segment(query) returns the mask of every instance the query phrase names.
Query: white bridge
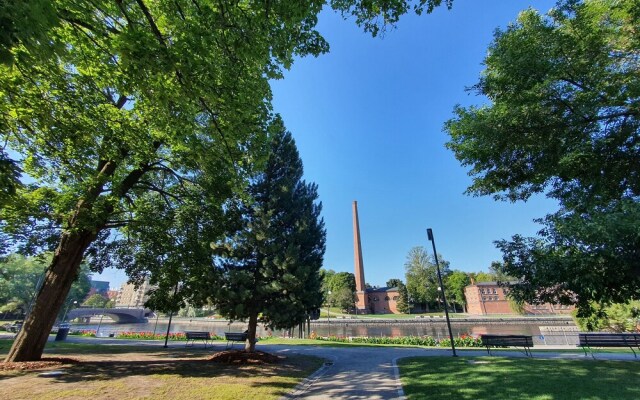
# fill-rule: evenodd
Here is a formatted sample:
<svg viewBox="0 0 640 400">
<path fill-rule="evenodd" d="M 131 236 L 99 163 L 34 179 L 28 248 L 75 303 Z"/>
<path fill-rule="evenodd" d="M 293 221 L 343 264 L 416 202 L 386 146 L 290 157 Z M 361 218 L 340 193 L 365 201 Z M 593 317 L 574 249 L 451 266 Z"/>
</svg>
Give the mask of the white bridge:
<svg viewBox="0 0 640 400">
<path fill-rule="evenodd" d="M 95 316 L 102 315 L 107 316 L 114 320 L 117 323 L 131 323 L 146 322 L 146 317 L 152 312 L 148 309 L 142 308 L 76 308 L 69 311 L 67 315 L 68 320 L 85 317 L 89 318 Z"/>
</svg>

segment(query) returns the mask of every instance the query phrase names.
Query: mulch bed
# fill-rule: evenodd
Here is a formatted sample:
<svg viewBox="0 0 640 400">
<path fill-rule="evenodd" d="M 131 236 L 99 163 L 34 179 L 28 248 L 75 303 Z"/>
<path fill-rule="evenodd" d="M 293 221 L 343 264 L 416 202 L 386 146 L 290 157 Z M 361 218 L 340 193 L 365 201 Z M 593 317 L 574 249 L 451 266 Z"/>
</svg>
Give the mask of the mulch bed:
<svg viewBox="0 0 640 400">
<path fill-rule="evenodd" d="M 209 361 L 220 363 L 237 364 L 273 364 L 280 363 L 287 358 L 283 356 L 278 356 L 263 352 L 257 351 L 250 353 L 240 350 L 233 350 L 229 351 L 225 351 L 219 352 L 210 357 Z"/>
<path fill-rule="evenodd" d="M 50 358 L 42 358 L 38 361 L 18 362 L 0 362 L 0 371 L 23 370 L 33 370 L 44 369 L 48 368 L 57 367 L 67 364 L 75 364 L 79 362 L 78 360 L 67 358 L 52 357 Z"/>
</svg>

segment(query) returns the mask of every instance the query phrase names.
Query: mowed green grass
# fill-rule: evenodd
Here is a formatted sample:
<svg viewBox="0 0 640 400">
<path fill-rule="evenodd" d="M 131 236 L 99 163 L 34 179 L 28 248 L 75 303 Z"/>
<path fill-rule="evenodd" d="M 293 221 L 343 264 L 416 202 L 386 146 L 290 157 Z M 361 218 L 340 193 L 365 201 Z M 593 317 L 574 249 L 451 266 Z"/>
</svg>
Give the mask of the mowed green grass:
<svg viewBox="0 0 640 400">
<path fill-rule="evenodd" d="M 450 399 L 463 400 L 494 399 L 551 400 L 580 399 L 597 400 L 608 399 L 623 400 L 640 399 L 640 361 L 568 360 L 553 360 L 493 357 L 456 358 L 450 357 L 418 357 L 398 360 L 404 390 L 408 399 L 434 399 L 443 400 Z"/>
</svg>

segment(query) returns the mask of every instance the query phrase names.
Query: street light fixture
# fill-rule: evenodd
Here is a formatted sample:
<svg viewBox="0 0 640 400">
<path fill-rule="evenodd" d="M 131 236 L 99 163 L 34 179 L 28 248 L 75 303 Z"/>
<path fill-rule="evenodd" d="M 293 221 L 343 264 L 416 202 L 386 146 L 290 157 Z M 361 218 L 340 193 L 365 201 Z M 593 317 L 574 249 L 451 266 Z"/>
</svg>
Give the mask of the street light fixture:
<svg viewBox="0 0 640 400">
<path fill-rule="evenodd" d="M 68 304 L 63 315 L 62 322 L 63 323 L 65 322 L 68 311 L 72 303 L 73 304 L 75 309 L 75 305 L 76 307 L 78 303 L 75 299 L 73 302 Z"/>
<path fill-rule="evenodd" d="M 448 330 L 453 354 L 453 358 L 457 356 L 450 322 L 447 303 L 442 279 L 435 244 L 433 233 L 431 228 L 427 229 L 428 240 L 432 242 L 433 249 L 434 255 L 437 271 L 437 275 L 439 284 L 439 288 L 438 288 L 442 295 L 442 300 L 444 304 L 445 313 Z"/>
</svg>

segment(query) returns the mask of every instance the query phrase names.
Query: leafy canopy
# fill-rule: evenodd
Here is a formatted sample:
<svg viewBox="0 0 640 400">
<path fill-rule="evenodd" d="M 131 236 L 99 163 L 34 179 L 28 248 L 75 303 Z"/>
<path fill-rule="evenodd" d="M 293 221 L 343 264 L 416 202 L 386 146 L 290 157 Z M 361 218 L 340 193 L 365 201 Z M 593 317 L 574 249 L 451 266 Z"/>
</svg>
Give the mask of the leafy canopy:
<svg viewBox="0 0 640 400">
<path fill-rule="evenodd" d="M 545 193 L 559 202 L 561 210 L 540 220 L 544 226 L 538 238 L 516 237 L 496 243 L 505 256 L 501 271 L 520 280 L 510 293 L 517 298 L 532 301 L 555 301 L 579 304 L 581 312 L 589 313 L 591 302 L 622 302 L 640 296 L 640 265 L 637 261 L 640 241 L 640 196 L 640 90 L 638 49 L 640 45 L 640 11 L 635 0 L 563 1 L 545 16 L 531 9 L 525 11 L 505 31 L 498 31 L 485 59 L 486 68 L 479 82 L 471 90 L 488 98 L 489 105 L 455 109 L 456 117 L 446 123 L 445 128 L 452 138 L 447 145 L 462 164 L 469 167 L 473 182 L 466 192 L 476 195 L 493 195 L 498 199 L 525 200 L 535 193 Z"/>
</svg>

